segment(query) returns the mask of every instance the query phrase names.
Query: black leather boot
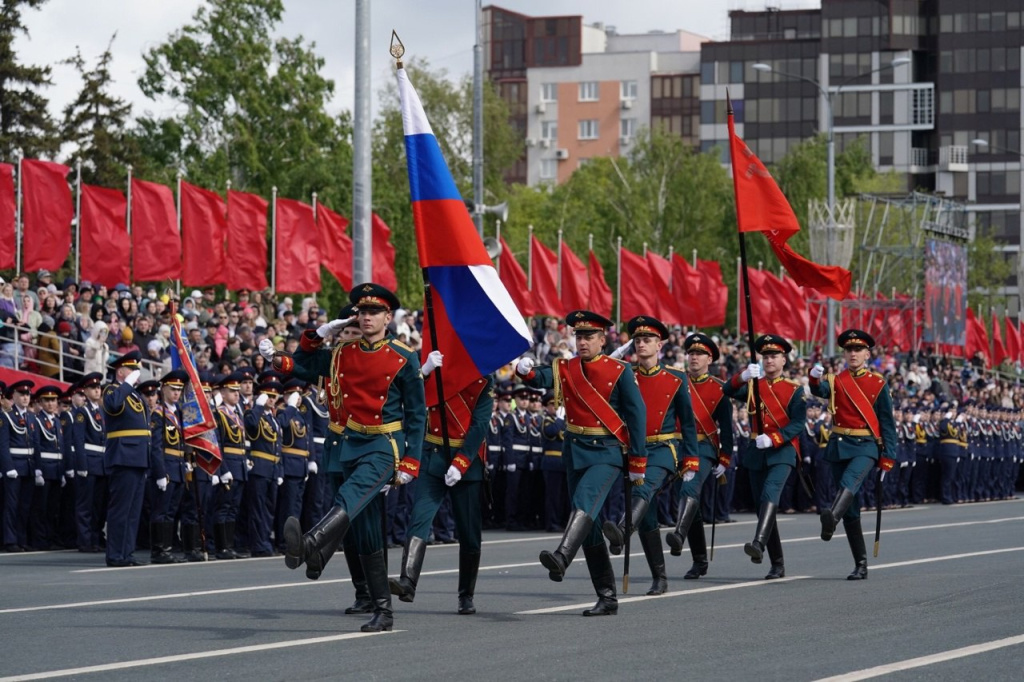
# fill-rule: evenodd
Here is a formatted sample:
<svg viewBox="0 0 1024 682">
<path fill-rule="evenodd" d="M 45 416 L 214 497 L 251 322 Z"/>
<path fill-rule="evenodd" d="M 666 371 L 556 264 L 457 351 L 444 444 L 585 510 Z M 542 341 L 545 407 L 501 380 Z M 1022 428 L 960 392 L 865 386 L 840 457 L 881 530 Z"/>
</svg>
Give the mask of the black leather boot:
<svg viewBox="0 0 1024 682">
<path fill-rule="evenodd" d="M 205 548 L 201 547 L 201 537 L 199 525 L 190 524 L 182 525 L 182 542 L 186 560 L 189 562 L 205 562 L 208 558 Z"/>
<path fill-rule="evenodd" d="M 696 523 L 691 523 L 687 538 L 690 548 L 693 563 L 689 571 L 684 575 L 684 579 L 692 580 L 697 579 L 706 574 L 709 566 L 706 539 L 703 523 L 698 522 Z"/>
<path fill-rule="evenodd" d="M 861 525 L 860 519 L 845 519 L 844 517 L 843 522 L 844 528 L 855 563 L 855 568 L 847 577 L 848 580 L 866 580 L 868 576 L 867 551 Z"/>
<path fill-rule="evenodd" d="M 346 547 L 343 552 L 347 564 L 350 572 L 355 593 L 355 602 L 343 612 L 348 615 L 372 613 L 373 609 L 373 603 L 370 597 L 363 568 L 353 544 L 351 548 Z M 307 566 L 307 577 L 310 575 Z"/>
<path fill-rule="evenodd" d="M 459 559 L 458 604 L 458 615 L 471 615 L 476 613 L 474 602 L 475 587 L 480 563 L 480 553 L 460 552 Z"/>
<path fill-rule="evenodd" d="M 593 525 L 593 521 L 583 510 L 573 509 L 559 546 L 552 553 L 546 550 L 541 552 L 539 558 L 540 562 L 549 572 L 549 577 L 552 581 L 561 582 L 568 566 L 572 561 L 580 547 L 589 534 Z"/>
<path fill-rule="evenodd" d="M 668 590 L 666 568 L 661 539 L 660 530 L 656 528 L 650 531 L 639 534 L 639 538 L 652 574 L 652 584 L 646 595 L 662 595 Z"/>
<path fill-rule="evenodd" d="M 625 518 L 620 523 L 616 524 L 610 521 L 605 521 L 602 527 L 602 532 L 608 541 L 610 554 L 618 556 L 622 553 L 625 542 Z M 646 514 L 649 506 L 649 502 L 641 498 L 637 497 L 633 499 L 632 508 L 632 529 L 635 531 L 641 521 Z"/>
<path fill-rule="evenodd" d="M 225 523 L 225 534 L 227 546 L 236 559 L 246 559 L 251 558 L 251 551 L 247 548 L 240 548 L 235 545 L 236 521 L 230 521 Z"/>
<path fill-rule="evenodd" d="M 151 524 L 151 561 L 155 564 L 171 564 L 184 563 L 184 560 L 174 556 L 171 551 L 173 540 L 174 526 L 174 522 L 155 522 Z"/>
<path fill-rule="evenodd" d="M 614 575 L 607 546 L 603 543 L 594 546 L 584 547 L 584 553 L 593 584 L 598 597 L 597 603 L 590 609 L 583 611 L 583 616 L 604 616 L 617 614 L 617 601 Z"/>
<path fill-rule="evenodd" d="M 771 562 L 771 567 L 765 578 L 767 580 L 777 579 L 785 577 L 785 570 L 781 539 L 778 530 L 777 524 L 773 524 L 772 529 L 768 537 L 766 548 Z"/>
<path fill-rule="evenodd" d="M 821 529 L 821 539 L 824 541 L 829 541 L 833 535 L 838 525 L 839 521 L 844 515 L 853 501 L 854 493 L 847 489 L 843 488 L 837 494 L 830 508 L 824 510 L 820 513 Z"/>
<path fill-rule="evenodd" d="M 764 502 L 761 507 L 758 519 L 758 523 L 753 541 L 745 544 L 744 549 L 745 553 L 751 558 L 752 563 L 758 564 L 762 563 L 763 556 L 765 549 L 768 537 L 775 523 L 777 508 L 777 504 L 770 502 Z"/>
<path fill-rule="evenodd" d="M 398 596 L 400 601 L 411 603 L 414 601 L 416 588 L 420 574 L 426 549 L 426 542 L 418 537 L 410 536 L 406 543 L 403 554 L 401 568 L 401 576 L 397 579 L 389 579 L 389 590 L 391 595 Z"/>
<path fill-rule="evenodd" d="M 350 525 L 350 520 L 346 510 L 338 505 L 334 505 L 328 512 L 310 531 L 303 536 L 299 519 L 291 516 L 286 520 L 283 531 L 286 548 L 285 561 L 287 568 L 294 569 L 306 562 L 309 570 L 318 577 L 323 569 L 321 550 L 332 545 L 336 546 L 342 540 Z"/>
<path fill-rule="evenodd" d="M 369 621 L 361 626 L 361 632 L 375 632 L 388 631 L 392 629 L 394 620 L 386 566 L 384 559 L 384 550 L 380 550 L 370 555 L 363 555 L 359 556 L 367 581 L 367 585 L 373 605 L 373 616 Z"/>
<path fill-rule="evenodd" d="M 676 527 L 673 531 L 666 534 L 666 542 L 670 548 L 670 552 L 672 556 L 681 556 L 684 540 L 688 536 L 688 532 L 691 525 L 699 510 L 699 501 L 695 498 L 686 497 L 679 502 Z"/>
<path fill-rule="evenodd" d="M 239 558 L 235 553 L 228 541 L 227 536 L 227 524 L 223 523 L 215 523 L 213 528 L 214 534 L 214 539 L 216 551 L 215 555 L 218 560 L 231 560 Z"/>
</svg>

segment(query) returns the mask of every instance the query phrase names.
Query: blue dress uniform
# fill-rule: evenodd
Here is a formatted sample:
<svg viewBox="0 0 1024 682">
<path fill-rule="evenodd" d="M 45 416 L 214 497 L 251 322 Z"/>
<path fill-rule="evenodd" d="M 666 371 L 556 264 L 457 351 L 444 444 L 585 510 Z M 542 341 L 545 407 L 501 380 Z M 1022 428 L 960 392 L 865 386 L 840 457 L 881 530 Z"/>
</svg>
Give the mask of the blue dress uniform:
<svg viewBox="0 0 1024 682">
<path fill-rule="evenodd" d="M 495 395 L 495 406 L 486 435 L 487 451 L 486 465 L 491 476 L 493 490 L 492 515 L 489 523 L 485 527 L 499 528 L 504 527 L 507 516 L 505 511 L 506 477 L 505 464 L 512 445 L 512 423 L 509 408 L 513 393 L 507 389 L 499 389 Z"/>
<path fill-rule="evenodd" d="M 485 435 L 493 408 L 493 379 L 488 376 L 479 378 L 454 396 L 446 396 L 444 415 L 446 420 L 448 444 L 446 449 L 441 426 L 441 408 L 436 404 L 428 407 L 428 420 L 416 500 L 413 509 L 409 535 L 403 553 L 400 578 L 389 582 L 390 591 L 402 601 L 413 602 L 432 522 L 445 498 L 450 499 L 460 545 L 458 592 L 458 614 L 467 616 L 476 612 L 473 600 L 481 553 L 482 518 L 480 486 L 484 477 L 483 451 Z M 458 471 L 457 480 L 452 470 Z"/>
<path fill-rule="evenodd" d="M 109 500 L 107 516 L 106 564 L 112 567 L 136 566 L 143 563 L 133 557 L 145 490 L 146 474 L 151 462 L 149 416 L 144 400 L 133 385 L 123 380 L 116 380 L 104 389 L 102 402 L 107 430 L 106 451 L 106 466 L 109 473 Z M 141 353 L 133 351 L 119 358 L 111 365 L 119 375 L 123 369 L 135 371 L 140 368 Z"/>
<path fill-rule="evenodd" d="M 214 494 L 216 509 L 214 516 L 213 532 L 217 558 L 223 560 L 241 558 L 234 548 L 236 524 L 248 477 L 249 446 L 245 434 L 244 416 L 240 402 L 232 406 L 226 399 L 217 409 L 215 415 L 218 442 L 221 448 L 222 460 L 217 476 L 219 484 Z M 221 391 L 229 393 L 235 398 L 240 398 L 239 391 L 242 378 L 241 373 L 232 373 L 221 380 L 217 386 Z"/>
<path fill-rule="evenodd" d="M 282 436 L 280 427 L 272 409 L 260 404 L 263 394 L 276 400 L 280 398 L 283 387 L 279 381 L 271 379 L 258 384 L 257 390 L 259 394 L 251 408 L 245 413 L 244 422 L 246 435 L 251 444 L 249 455 L 253 466 L 249 472 L 243 502 L 247 508 L 248 536 L 253 557 L 273 557 L 274 551 L 271 540 L 278 487 L 283 483 Z"/>
<path fill-rule="evenodd" d="M 62 488 L 59 516 L 58 535 L 60 543 L 64 548 L 77 548 L 77 529 L 75 515 L 75 492 L 76 488 L 74 440 L 74 411 L 72 405 L 72 395 L 76 392 L 76 387 L 73 383 L 59 398 L 60 410 L 59 416 L 63 438 L 63 462 L 65 470 L 64 474 L 67 484 Z"/>
<path fill-rule="evenodd" d="M 539 559 L 553 581 L 560 582 L 578 550 L 582 545 L 598 600 L 594 608 L 584 611 L 585 616 L 614 615 L 617 611 L 615 580 L 608 549 L 600 530 L 594 523 L 614 482 L 621 477 L 627 464 L 634 481 L 642 480 L 646 466 L 647 452 L 645 438 L 646 409 L 631 367 L 626 363 L 607 357 L 598 350 L 587 361 L 578 356 L 569 360 L 556 359 L 552 366 L 529 369 L 520 362 L 516 372 L 526 371 L 525 384 L 540 388 L 553 388 L 556 404 L 565 404 L 567 431 L 563 446 L 563 458 L 567 471 L 568 490 L 573 511 L 559 545 L 554 552 L 542 552 Z M 603 344 L 605 332 L 613 323 L 592 311 L 577 310 L 569 313 L 565 321 L 574 330 L 578 343 Z"/>
<path fill-rule="evenodd" d="M 896 449 L 898 442 L 890 395 L 884 377 L 861 367 L 853 371 L 846 369 L 836 375 L 829 374 L 819 379 L 811 375 L 810 387 L 813 394 L 827 400 L 833 419 L 832 431 L 825 457 L 832 470 L 833 478 L 839 490 L 830 507 L 820 512 L 822 540 L 830 540 L 841 518 L 855 562 L 855 569 L 847 578 L 852 580 L 867 579 L 867 554 L 860 521 L 860 502 L 858 494 L 863 483 L 876 464 L 884 471 L 891 471 L 895 465 Z M 839 335 L 838 344 L 848 352 L 861 352 L 874 347 L 874 339 L 863 330 L 849 329 Z M 877 504 L 883 504 L 882 493 L 879 489 Z"/>
<path fill-rule="evenodd" d="M 374 608 L 374 617 L 361 627 L 365 631 L 391 630 L 393 619 L 385 560 L 380 505 L 374 503 L 382 489 L 393 480 L 400 483 L 417 477 L 425 425 L 425 398 L 418 357 L 413 350 L 386 332 L 385 324 L 399 304 L 398 298 L 384 287 L 371 283 L 354 286 L 349 299 L 357 309 L 365 337 L 327 349 L 321 348 L 324 338 L 315 331 L 305 331 L 293 359 L 296 376 L 311 382 L 325 377 L 329 384 L 332 415 L 344 405 L 345 425 L 339 438 L 330 440 L 328 469 L 339 466 L 344 479 L 326 516 L 303 536 L 298 518 L 289 518 L 285 523 L 286 565 L 293 569 L 307 562 L 307 576 L 316 578 L 323 569 L 323 550 L 339 545 L 351 525 Z M 377 329 L 367 339 L 367 328 Z"/>
<path fill-rule="evenodd" d="M 532 420 L 527 409 L 532 393 L 528 387 L 522 386 L 514 391 L 516 409 L 509 414 L 511 445 L 505 456 L 505 470 L 506 492 L 505 497 L 506 531 L 521 531 L 527 529 L 526 517 L 529 506 L 528 488 L 521 485 L 527 473 L 532 452 L 531 426 Z"/>
<path fill-rule="evenodd" d="M 956 482 L 957 466 L 961 457 L 961 449 L 959 433 L 959 429 L 951 414 L 947 413 L 938 423 L 938 444 L 936 450 L 936 457 L 939 468 L 939 501 L 945 505 L 953 504 L 958 501 L 956 495 Z"/>
<path fill-rule="evenodd" d="M 910 507 L 911 493 L 911 485 L 914 467 L 916 463 L 915 450 L 916 435 L 914 425 L 910 419 L 910 410 L 903 410 L 903 420 L 898 423 L 897 435 L 900 441 L 899 458 L 899 476 L 897 477 L 896 500 L 901 508 Z"/>
<path fill-rule="evenodd" d="M 329 486 L 327 473 L 323 460 L 324 447 L 328 433 L 329 413 L 313 391 L 306 393 L 298 409 L 305 420 L 310 436 L 310 450 L 309 463 L 314 466 L 309 468 L 309 477 L 306 481 L 303 497 L 301 520 L 304 527 L 310 527 L 325 513 L 324 502 Z"/>
<path fill-rule="evenodd" d="M 667 578 L 657 515 L 655 497 L 670 486 L 677 473 L 693 470 L 694 476 L 682 486 L 689 511 L 685 512 L 691 522 L 699 504 L 698 500 L 702 483 L 717 461 L 717 452 L 711 453 L 711 464 L 700 462 L 688 376 L 676 367 L 664 367 L 656 362 L 649 370 L 638 363 L 633 369 L 645 407 L 646 419 L 644 431 L 647 451 L 647 463 L 644 482 L 634 493 L 630 511 L 632 528 L 636 530 L 652 574 L 652 585 L 647 594 L 652 595 L 667 592 Z M 637 316 L 628 321 L 627 328 L 632 339 L 643 336 L 666 340 L 670 334 L 663 323 L 651 316 Z M 620 522 L 605 521 L 603 528 L 613 555 L 621 554 L 625 540 L 625 518 Z"/>
<path fill-rule="evenodd" d="M 742 456 L 743 465 L 748 470 L 753 501 L 759 506 L 758 519 L 754 540 L 743 547 L 753 563 L 760 564 L 766 547 L 772 564 L 772 570 L 766 578 L 784 575 L 784 562 L 776 518 L 781 491 L 798 457 L 795 445 L 806 421 L 806 401 L 802 387 L 795 382 L 780 376 L 773 379 L 759 378 L 757 386 L 761 404 L 755 407 L 753 382 L 744 380 L 738 373 L 723 388 L 725 395 L 746 403 L 748 414 L 761 416 L 758 420 L 751 416 L 752 428 L 756 429 L 759 422 L 761 433 L 751 439 Z M 792 349 L 788 341 L 776 335 L 766 334 L 756 339 L 754 350 L 761 355 L 789 353 Z M 759 447 L 757 442 L 762 436 L 771 441 Z"/>
<path fill-rule="evenodd" d="M 913 504 L 922 504 L 928 498 L 929 450 L 928 435 L 925 423 L 922 423 L 922 414 L 921 410 L 915 410 L 911 421 L 914 427 L 914 465 L 911 479 L 910 492 L 910 499 Z M 928 412 L 923 412 L 924 419 L 928 418 Z"/>
<path fill-rule="evenodd" d="M 87 398 L 82 405 L 73 409 L 74 426 L 72 436 L 74 447 L 76 476 L 75 493 L 75 514 L 77 533 L 77 544 L 79 552 L 101 552 L 104 546 L 103 531 L 106 521 L 109 491 L 105 457 L 106 447 L 106 431 L 104 413 L 101 402 L 93 402 Z M 83 392 L 101 386 L 104 376 L 98 372 L 85 375 L 77 385 Z"/>
<path fill-rule="evenodd" d="M 277 418 L 281 433 L 281 451 L 283 470 L 283 483 L 278 487 L 276 512 L 274 522 L 275 542 L 280 550 L 284 550 L 283 527 L 285 521 L 289 516 L 300 517 L 302 513 L 302 505 L 310 459 L 311 434 L 306 417 L 300 411 L 299 407 L 288 404 L 288 400 L 297 400 L 289 397 L 295 394 L 300 405 L 305 382 L 297 379 L 289 379 L 284 385 L 284 395 L 287 403 L 278 411 Z"/>
<path fill-rule="evenodd" d="M 28 547 L 28 523 L 35 485 L 35 446 L 37 425 L 33 414 L 26 408 L 34 382 L 25 380 L 10 384 L 5 393 L 8 400 L 24 401 L 24 405 L 15 404 L 0 420 L 0 468 L 4 477 L 3 541 L 6 552 L 22 552 Z"/>
<path fill-rule="evenodd" d="M 177 518 L 182 505 L 186 480 L 185 445 L 181 420 L 177 405 L 169 403 L 162 397 L 150 416 L 152 464 L 150 469 L 148 491 L 150 503 L 150 530 L 151 562 L 157 564 L 181 563 L 171 552 Z M 174 370 L 160 379 L 163 386 L 181 390 L 189 379 L 185 370 Z"/>
<path fill-rule="evenodd" d="M 546 391 L 542 399 L 545 411 L 541 429 L 543 441 L 542 459 L 540 467 L 544 478 L 545 498 L 544 531 L 549 532 L 563 532 L 569 513 L 569 502 L 567 494 L 566 470 L 562 455 L 565 431 L 565 420 L 556 414 L 554 391 Z"/>
<path fill-rule="evenodd" d="M 43 407 L 36 416 L 35 442 L 36 458 L 35 469 L 36 489 L 33 496 L 31 520 L 31 546 L 36 549 L 47 550 L 59 543 L 57 535 L 62 487 L 66 486 L 64 454 L 65 439 L 60 416 L 57 411 L 57 400 L 62 392 L 57 386 L 42 386 L 35 391 L 34 400 Z M 38 485 L 41 476 L 44 485 Z"/>
</svg>

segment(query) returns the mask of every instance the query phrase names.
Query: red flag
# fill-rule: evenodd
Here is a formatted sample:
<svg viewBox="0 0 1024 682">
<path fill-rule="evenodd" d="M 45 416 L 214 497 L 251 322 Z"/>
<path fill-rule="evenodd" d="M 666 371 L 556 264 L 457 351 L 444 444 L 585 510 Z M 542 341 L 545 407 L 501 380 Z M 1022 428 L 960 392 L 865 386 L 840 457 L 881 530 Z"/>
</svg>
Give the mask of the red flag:
<svg viewBox="0 0 1024 682">
<path fill-rule="evenodd" d="M 520 313 L 525 317 L 534 316 L 534 306 L 528 287 L 526 274 L 515 258 L 507 243 L 502 237 L 500 240 L 501 250 L 499 257 L 499 279 L 505 287 Z"/>
<path fill-rule="evenodd" d="M 988 336 L 982 321 L 976 318 L 972 310 L 968 307 L 967 311 L 966 334 L 966 342 L 965 349 L 967 358 L 969 359 L 979 352 L 983 353 L 986 367 L 991 367 L 989 348 Z"/>
<path fill-rule="evenodd" d="M 22 196 L 23 246 L 24 251 L 23 270 L 28 271 L 42 269 L 54 271 L 61 267 L 69 254 L 71 245 L 71 225 L 74 215 L 71 192 L 65 178 L 70 170 L 67 166 L 47 161 L 33 160 L 23 160 L 21 165 L 22 173 Z"/>
<path fill-rule="evenodd" d="M 702 327 L 717 327 L 725 324 L 728 299 L 728 288 L 724 283 L 719 262 L 697 259 L 697 269 L 700 274 L 700 304 L 699 309 L 702 314 L 697 324 Z"/>
<path fill-rule="evenodd" d="M 390 242 L 391 230 L 375 212 L 372 216 L 372 241 L 373 245 L 372 266 L 372 277 L 374 282 L 392 291 L 397 289 L 397 279 L 395 271 L 395 246 Z"/>
<path fill-rule="evenodd" d="M 997 366 L 1002 364 L 1004 360 L 1012 358 L 1003 342 L 999 321 L 995 313 L 993 311 L 992 316 L 993 365 Z"/>
<path fill-rule="evenodd" d="M 132 252 L 134 281 L 159 281 L 167 279 L 179 280 L 182 275 L 182 242 L 177 223 L 177 213 L 173 194 L 169 187 L 132 178 L 131 185 Z"/>
<path fill-rule="evenodd" d="M 16 195 L 14 179 L 14 166 L 10 164 L 0 163 L 0 269 L 11 269 L 16 267 Z"/>
<path fill-rule="evenodd" d="M 699 326 L 703 314 L 701 310 L 703 303 L 701 296 L 701 274 L 676 252 L 672 256 L 672 296 L 675 301 L 680 318 L 680 324 L 685 325 Z"/>
<path fill-rule="evenodd" d="M 648 266 L 650 270 L 652 282 L 654 286 L 652 303 L 656 305 L 656 313 L 660 321 L 667 325 L 681 324 L 682 318 L 672 284 L 673 265 L 669 260 L 649 250 L 647 256 Z"/>
<path fill-rule="evenodd" d="M 606 281 L 603 269 L 594 252 L 590 250 L 588 258 L 590 278 L 589 297 L 589 309 L 594 312 L 610 319 L 612 315 L 612 303 L 613 299 L 611 290 Z"/>
<path fill-rule="evenodd" d="M 307 293 L 320 291 L 320 256 L 316 226 L 311 206 L 295 200 L 278 198 L 276 204 L 277 251 L 276 256 L 276 291 L 291 293 Z"/>
<path fill-rule="evenodd" d="M 316 205 L 316 216 L 318 231 L 321 260 L 321 264 L 336 278 L 344 290 L 350 291 L 352 287 L 352 275 L 353 261 L 352 240 L 346 232 L 349 222 L 346 218 L 326 207 L 318 201 Z"/>
<path fill-rule="evenodd" d="M 1019 331 L 1014 323 L 1011 320 L 1008 316 L 1004 318 L 1005 325 L 1006 349 L 1011 363 L 1015 363 L 1020 362 L 1021 356 L 1021 341 Z"/>
<path fill-rule="evenodd" d="M 559 317 L 563 315 L 562 305 L 558 295 L 557 284 L 557 254 L 540 242 L 535 235 L 531 235 L 531 266 L 530 275 L 532 279 L 530 290 L 530 295 L 534 302 L 534 313 Z"/>
<path fill-rule="evenodd" d="M 751 305 L 755 326 L 755 333 L 765 333 L 770 332 L 785 336 L 783 331 L 776 329 L 773 309 L 776 304 L 773 298 L 774 294 L 770 280 L 776 279 L 766 271 L 749 268 L 747 274 L 751 295 Z M 740 315 L 740 331 L 744 333 L 748 330 L 749 325 L 747 319 L 745 303 L 742 299 L 743 294 L 741 290 Z M 780 311 L 784 314 L 788 314 L 788 311 Z"/>
<path fill-rule="evenodd" d="M 735 133 L 733 116 L 731 112 L 728 117 L 731 160 L 733 168 L 734 189 L 738 228 L 740 232 L 760 231 L 765 234 L 774 253 L 790 275 L 802 286 L 811 287 L 830 297 L 841 300 L 848 294 L 852 278 L 848 270 L 835 266 L 822 266 L 804 258 L 791 249 L 786 241 L 801 228 L 787 200 L 763 164 Z"/>
<path fill-rule="evenodd" d="M 567 243 L 563 241 L 561 247 L 561 307 L 563 311 L 568 311 L 580 309 L 589 309 L 590 301 L 590 284 L 586 267 L 569 247 Z"/>
<path fill-rule="evenodd" d="M 223 200 L 217 193 L 181 181 L 181 215 L 183 239 L 183 268 L 182 283 L 188 286 L 210 286 L 224 283 L 227 270 L 224 245 L 227 234 L 226 208 Z"/>
<path fill-rule="evenodd" d="M 620 308 L 623 321 L 628 320 L 638 315 L 651 315 L 658 312 L 657 303 L 651 300 L 651 294 L 656 291 L 648 262 L 642 257 L 623 248 L 620 251 L 621 266 L 620 297 Z"/>
<path fill-rule="evenodd" d="M 127 201 L 123 194 L 117 190 L 83 184 L 81 188 L 80 239 L 80 265 L 82 278 L 112 289 L 117 283 L 126 284 L 132 282 L 129 268 L 131 247 L 126 225 Z"/>
<path fill-rule="evenodd" d="M 787 318 L 789 329 L 789 340 L 797 340 L 804 341 L 810 339 L 810 318 L 804 290 L 792 279 L 788 277 L 778 282 L 789 306 Z"/>
<path fill-rule="evenodd" d="M 226 286 L 232 290 L 248 289 L 257 290 L 267 289 L 267 213 L 268 201 L 257 195 L 229 189 L 227 207 L 227 257 L 231 264 L 227 274 Z"/>
</svg>

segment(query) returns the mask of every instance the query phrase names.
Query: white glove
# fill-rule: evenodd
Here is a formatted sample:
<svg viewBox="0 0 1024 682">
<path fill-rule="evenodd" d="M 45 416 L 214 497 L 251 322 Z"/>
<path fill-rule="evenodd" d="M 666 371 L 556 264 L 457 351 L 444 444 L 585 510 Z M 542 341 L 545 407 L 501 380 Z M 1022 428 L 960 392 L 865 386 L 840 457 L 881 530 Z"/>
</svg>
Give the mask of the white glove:
<svg viewBox="0 0 1024 682">
<path fill-rule="evenodd" d="M 696 472 L 692 470 L 688 470 L 683 473 L 682 479 L 684 482 L 688 482 L 692 480 L 695 476 Z"/>
<path fill-rule="evenodd" d="M 900 467 L 901 469 L 904 468 L 908 467 L 910 463 L 907 461 L 903 461 L 905 462 L 901 462 Z"/>
<path fill-rule="evenodd" d="M 215 407 L 220 407 L 223 403 L 223 399 L 222 394 L 218 392 L 214 394 L 214 399 Z"/>
<path fill-rule="evenodd" d="M 506 471 L 511 473 L 516 471 L 518 465 L 514 464 L 510 464 L 505 467 Z"/>
<path fill-rule="evenodd" d="M 74 478 L 75 474 L 75 470 L 66 470 L 65 473 L 65 478 Z"/>
<path fill-rule="evenodd" d="M 34 480 L 35 485 L 40 487 L 45 485 L 45 481 L 43 477 L 43 474 L 41 470 L 35 470 L 34 474 L 35 476 L 35 482 Z"/>
<path fill-rule="evenodd" d="M 397 485 L 406 485 L 414 480 L 413 476 L 407 472 L 402 471 L 397 474 Z"/>
<path fill-rule="evenodd" d="M 229 471 L 220 476 L 219 483 L 226 485 L 230 484 L 233 479 L 233 474 Z"/>
<path fill-rule="evenodd" d="M 803 458 L 803 462 L 806 464 L 810 464 L 811 462 L 811 458 L 810 456 L 806 456 Z"/>
<path fill-rule="evenodd" d="M 486 467 L 489 472 L 493 472 L 496 466 L 492 463 L 487 463 Z"/>
<path fill-rule="evenodd" d="M 755 445 L 757 449 L 766 449 L 772 447 L 772 440 L 767 434 L 761 434 L 756 437 L 755 441 Z"/>
<path fill-rule="evenodd" d="M 265 406 L 269 399 L 269 395 L 265 393 L 261 393 L 256 399 L 255 404 L 261 407 Z"/>
<path fill-rule="evenodd" d="M 283 477 L 277 477 L 276 482 L 278 486 L 279 486 L 283 485 L 284 479 Z"/>
<path fill-rule="evenodd" d="M 451 465 L 445 475 L 445 483 L 447 487 L 452 487 L 462 479 L 462 473 L 455 465 Z"/>
<path fill-rule="evenodd" d="M 7 471 L 5 475 L 6 475 L 7 478 L 14 479 L 18 478 L 18 474 L 15 468 L 11 470 Z"/>
<path fill-rule="evenodd" d="M 251 471 L 254 467 L 254 462 L 250 459 L 246 459 L 245 464 L 247 471 Z"/>
<path fill-rule="evenodd" d="M 633 344 L 632 339 L 626 343 L 620 346 L 613 351 L 609 356 L 614 359 L 620 359 L 628 354 Z"/>
<path fill-rule="evenodd" d="M 298 406 L 301 400 L 301 395 L 298 391 L 294 391 L 290 393 L 286 401 L 287 404 L 293 408 Z"/>
<path fill-rule="evenodd" d="M 745 382 L 754 379 L 760 378 L 762 374 L 760 365 L 751 362 L 741 374 L 741 380 Z"/>
<path fill-rule="evenodd" d="M 713 478 L 717 479 L 724 475 L 726 471 L 726 467 L 720 463 L 715 466 L 712 472 Z"/>
<path fill-rule="evenodd" d="M 215 486 L 219 485 L 220 481 L 220 479 L 217 475 L 213 475 L 212 477 L 211 475 L 211 485 L 215 487 Z"/>
<path fill-rule="evenodd" d="M 915 414 L 912 419 L 913 424 L 917 424 L 920 422 L 921 418 L 920 414 Z"/>
<path fill-rule="evenodd" d="M 314 474 L 314 475 L 318 473 L 318 466 L 316 462 L 310 461 L 307 466 L 307 471 L 308 469 L 309 474 Z"/>
<path fill-rule="evenodd" d="M 268 338 L 264 338 L 259 342 L 258 346 L 259 354 L 269 361 L 273 359 L 275 348 L 272 340 Z"/>
<path fill-rule="evenodd" d="M 62 477 L 60 480 L 60 487 L 63 488 L 64 488 L 67 482 L 67 478 Z"/>
<path fill-rule="evenodd" d="M 810 376 L 816 379 L 820 379 L 824 373 L 824 366 L 820 363 L 816 363 L 810 371 Z"/>
<path fill-rule="evenodd" d="M 137 383 L 141 377 L 141 371 L 137 369 L 129 373 L 125 378 L 125 382 L 134 387 Z"/>
<path fill-rule="evenodd" d="M 186 472 L 189 473 L 193 472 L 194 468 L 192 464 L 187 462 L 186 461 L 185 466 Z"/>
<path fill-rule="evenodd" d="M 88 471 L 86 470 L 81 470 L 76 472 L 78 477 L 80 477 L 84 478 L 88 476 Z"/>
<path fill-rule="evenodd" d="M 631 483 L 634 483 L 640 481 L 636 484 L 641 486 L 645 478 L 645 474 L 643 473 L 629 472 L 628 476 Z"/>
<path fill-rule="evenodd" d="M 385 484 L 381 490 L 381 494 L 386 496 L 390 491 L 392 487 L 391 484 Z"/>
<path fill-rule="evenodd" d="M 438 349 L 430 352 L 421 367 L 421 372 L 424 377 L 428 376 L 437 368 L 441 367 L 443 364 L 443 355 Z"/>
<path fill-rule="evenodd" d="M 522 357 L 517 363 L 515 371 L 519 376 L 526 376 L 532 371 L 535 366 L 535 362 L 533 358 L 527 357 Z"/>
<path fill-rule="evenodd" d="M 331 321 L 318 327 L 316 331 L 317 335 L 324 338 L 339 331 L 347 325 L 354 318 L 350 317 L 349 318 L 337 319 Z"/>
<path fill-rule="evenodd" d="M 157 486 L 160 491 L 166 491 L 168 483 L 168 478 L 165 476 L 155 480 Z"/>
<path fill-rule="evenodd" d="M 966 420 L 966 416 L 962 413 L 958 415 L 957 416 L 955 421 L 958 423 L 962 423 Z"/>
</svg>

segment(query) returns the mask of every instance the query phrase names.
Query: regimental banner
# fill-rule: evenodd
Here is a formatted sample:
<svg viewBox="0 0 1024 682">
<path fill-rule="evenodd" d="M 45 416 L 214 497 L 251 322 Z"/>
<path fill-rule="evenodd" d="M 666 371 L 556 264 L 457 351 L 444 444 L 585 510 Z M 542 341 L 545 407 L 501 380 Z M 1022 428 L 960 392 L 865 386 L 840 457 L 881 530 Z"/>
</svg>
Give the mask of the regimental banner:
<svg viewBox="0 0 1024 682">
<path fill-rule="evenodd" d="M 186 442 L 194 448 L 197 454 L 196 462 L 205 471 L 212 476 L 219 470 L 222 458 L 216 434 L 213 412 L 208 399 L 203 391 L 194 360 L 182 330 L 180 321 L 172 304 L 171 315 L 173 321 L 170 351 L 172 368 L 184 370 L 190 378 L 183 389 L 179 405 L 181 411 L 182 427 Z"/>
</svg>

